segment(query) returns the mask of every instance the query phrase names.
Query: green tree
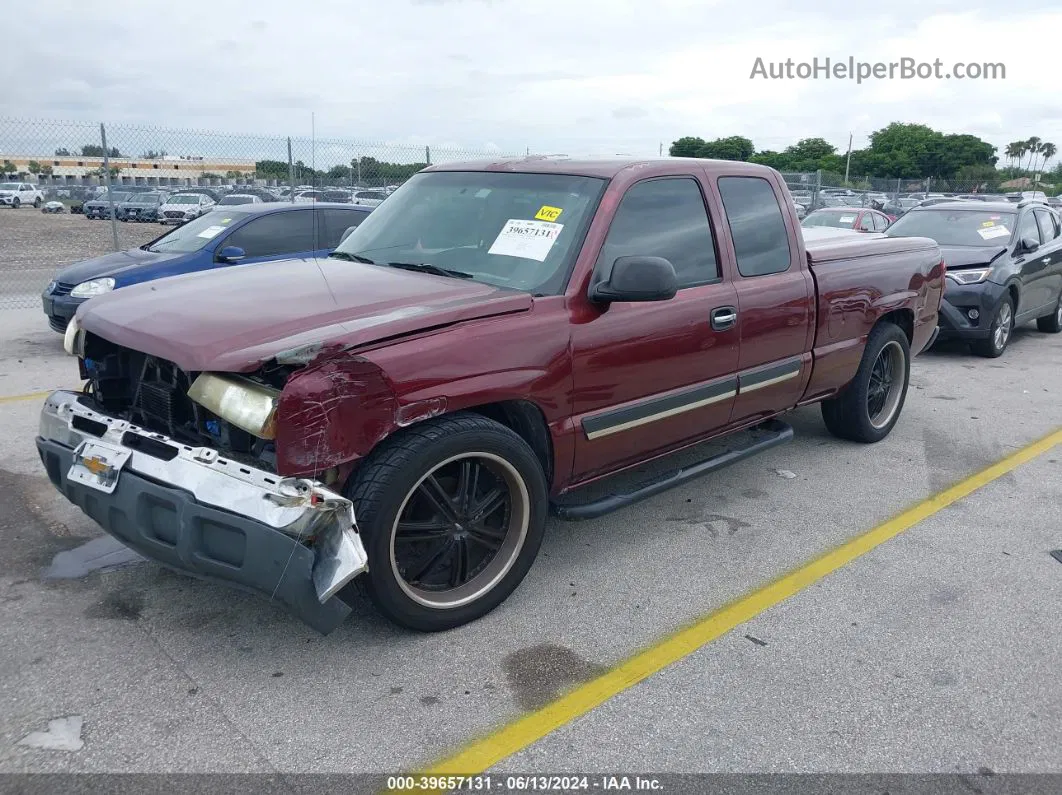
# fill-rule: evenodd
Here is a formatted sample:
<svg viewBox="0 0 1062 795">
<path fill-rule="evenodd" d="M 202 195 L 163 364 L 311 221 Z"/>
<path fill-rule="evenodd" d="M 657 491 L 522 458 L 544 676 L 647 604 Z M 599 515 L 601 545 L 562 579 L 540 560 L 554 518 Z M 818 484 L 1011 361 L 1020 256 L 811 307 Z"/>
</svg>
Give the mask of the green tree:
<svg viewBox="0 0 1062 795">
<path fill-rule="evenodd" d="M 1020 161 L 1025 152 L 1025 141 L 1015 141 L 1008 144 L 1003 152 L 1008 159 L 1008 163 L 1012 168 L 1015 163 Z"/>
<path fill-rule="evenodd" d="M 669 154 L 673 157 L 701 157 L 700 152 L 706 143 L 702 138 L 696 137 L 688 136 L 679 139 L 671 144 L 669 148 Z"/>
<path fill-rule="evenodd" d="M 286 162 L 273 160 L 260 160 L 255 163 L 255 173 L 258 178 L 267 179 L 281 179 L 286 180 L 288 177 L 288 165 Z"/>
<path fill-rule="evenodd" d="M 41 171 L 41 166 L 39 162 L 35 160 L 30 160 L 27 166 L 27 170 L 31 173 L 35 175 L 39 174 Z"/>
<path fill-rule="evenodd" d="M 1029 162 L 1026 168 L 1027 171 L 1031 171 L 1034 163 L 1040 151 L 1041 139 L 1037 136 L 1032 136 L 1025 141 L 1025 147 L 1026 151 L 1030 156 Z"/>
<path fill-rule="evenodd" d="M 1051 142 L 1046 142 L 1041 145 L 1040 151 L 1044 159 L 1040 169 L 1046 169 L 1047 163 L 1057 154 L 1057 146 Z"/>
<path fill-rule="evenodd" d="M 41 170 L 40 173 L 47 176 L 51 176 L 53 173 L 53 167 L 50 163 L 45 165 L 41 166 Z"/>
<path fill-rule="evenodd" d="M 86 144 L 81 147 L 81 155 L 88 157 L 104 157 L 104 151 L 102 146 L 95 144 Z M 117 147 L 111 147 L 108 151 L 108 157 L 123 157 Z"/>
<path fill-rule="evenodd" d="M 756 151 L 752 141 L 742 136 L 730 136 L 705 142 L 698 152 L 698 157 L 736 161 L 748 161 Z"/>
<path fill-rule="evenodd" d="M 65 148 L 59 148 L 55 150 L 55 156 L 60 156 L 65 157 L 72 156 L 69 150 Z"/>
<path fill-rule="evenodd" d="M 326 175 L 328 179 L 334 181 L 344 180 L 349 180 L 352 172 L 352 170 L 350 166 L 340 164 L 329 169 Z"/>
<path fill-rule="evenodd" d="M 225 178 L 230 179 L 240 179 L 244 176 L 242 172 L 235 170 L 228 170 L 225 175 Z"/>
<path fill-rule="evenodd" d="M 4 159 L 2 166 L 0 166 L 0 172 L 7 174 L 17 173 L 17 168 L 9 159 Z"/>
<path fill-rule="evenodd" d="M 164 150 L 158 151 L 152 150 L 148 150 L 140 155 L 140 158 L 150 160 L 160 159 L 166 156 L 167 152 Z"/>
</svg>

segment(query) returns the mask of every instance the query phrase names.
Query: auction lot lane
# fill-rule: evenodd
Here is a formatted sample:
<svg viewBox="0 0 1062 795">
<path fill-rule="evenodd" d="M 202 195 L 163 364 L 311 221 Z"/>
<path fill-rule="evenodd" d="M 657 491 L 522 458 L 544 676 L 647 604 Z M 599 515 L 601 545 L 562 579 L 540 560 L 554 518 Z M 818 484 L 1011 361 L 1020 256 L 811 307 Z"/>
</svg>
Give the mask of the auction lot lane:
<svg viewBox="0 0 1062 795">
<path fill-rule="evenodd" d="M 0 602 L 0 668 L 10 673 L 0 681 L 0 770 L 373 772 L 417 770 L 597 674 L 661 638 L 1062 426 L 1062 339 L 1020 329 L 1002 360 L 975 359 L 954 348 L 917 358 L 904 416 L 890 438 L 872 447 L 843 443 L 827 435 L 815 407 L 795 413 L 796 442 L 631 508 L 591 522 L 551 524 L 537 564 L 510 601 L 480 622 L 444 634 L 416 635 L 393 628 L 363 603 L 338 631 L 323 638 L 260 599 L 177 576 L 146 563 L 69 580 L 43 582 L 39 572 L 57 552 L 101 535 L 99 529 L 51 490 L 31 450 L 40 400 L 0 404 L 2 451 Z M 1062 770 L 1062 719 L 1057 670 L 1062 654 L 1062 566 L 1046 553 L 1062 546 L 1058 512 L 1062 449 L 1056 447 L 496 766 L 505 770 L 802 770 L 891 771 Z M 4 334 L 0 367 L 9 372 L 10 357 L 38 350 L 33 382 L 46 360 L 52 386 L 70 386 L 72 360 L 38 351 L 59 344 L 57 334 L 23 328 Z M 54 718 L 82 716 L 81 751 L 44 751 L 15 745 Z M 17 373 L 3 380 L 5 395 L 16 394 Z"/>
</svg>

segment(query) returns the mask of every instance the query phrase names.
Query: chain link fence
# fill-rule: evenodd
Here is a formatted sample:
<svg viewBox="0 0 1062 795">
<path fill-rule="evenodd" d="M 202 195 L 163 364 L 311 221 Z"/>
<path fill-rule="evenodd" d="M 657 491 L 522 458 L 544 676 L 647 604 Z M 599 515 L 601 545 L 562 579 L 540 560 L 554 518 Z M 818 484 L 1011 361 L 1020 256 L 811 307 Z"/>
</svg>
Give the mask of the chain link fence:
<svg viewBox="0 0 1062 795">
<path fill-rule="evenodd" d="M 375 204 L 427 164 L 519 155 L 526 153 L 466 150 L 399 143 L 374 143 L 348 139 L 251 135 L 66 121 L 0 118 L 0 297 L 0 308 L 39 306 L 40 295 L 61 266 L 142 246 L 168 230 L 157 223 L 122 221 L 120 203 L 133 193 L 200 192 L 219 202 L 232 193 L 250 193 L 264 200 L 316 200 Z M 874 207 L 896 216 L 925 197 L 984 194 L 984 185 L 928 179 L 896 179 L 818 172 L 783 174 L 802 215 L 823 207 Z"/>
<path fill-rule="evenodd" d="M 89 258 L 137 248 L 169 231 L 155 221 L 137 222 L 122 218 L 121 202 L 134 193 L 199 192 L 219 201 L 235 193 L 253 194 L 262 200 L 315 200 L 374 205 L 427 164 L 510 156 L 522 153 L 296 136 L 249 135 L 67 121 L 0 118 L 0 251 L 0 308 L 40 306 L 40 295 L 60 267 Z"/>
</svg>

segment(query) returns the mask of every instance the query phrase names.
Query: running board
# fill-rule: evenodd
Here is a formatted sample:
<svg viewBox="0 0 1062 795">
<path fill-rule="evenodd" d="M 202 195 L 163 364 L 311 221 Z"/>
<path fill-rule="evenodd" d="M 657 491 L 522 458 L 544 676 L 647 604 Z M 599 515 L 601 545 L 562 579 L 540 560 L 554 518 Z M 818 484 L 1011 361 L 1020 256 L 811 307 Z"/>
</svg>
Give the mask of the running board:
<svg viewBox="0 0 1062 795">
<path fill-rule="evenodd" d="M 608 496 L 590 502 L 578 504 L 568 504 L 550 503 L 551 513 L 558 518 L 571 521 L 593 519 L 643 500 L 704 475 L 719 470 L 762 452 L 790 441 L 794 435 L 793 427 L 779 420 L 769 420 L 750 429 L 755 437 L 745 446 L 727 451 L 677 470 L 673 470 L 627 493 Z"/>
</svg>

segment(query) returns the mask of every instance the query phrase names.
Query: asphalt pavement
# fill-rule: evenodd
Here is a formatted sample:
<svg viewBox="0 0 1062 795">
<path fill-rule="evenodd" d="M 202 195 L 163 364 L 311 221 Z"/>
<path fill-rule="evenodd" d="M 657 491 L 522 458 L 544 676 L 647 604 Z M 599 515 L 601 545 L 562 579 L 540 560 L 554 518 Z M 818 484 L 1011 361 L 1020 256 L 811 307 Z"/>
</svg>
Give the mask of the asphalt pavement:
<svg viewBox="0 0 1062 795">
<path fill-rule="evenodd" d="M 606 671 L 627 657 L 1061 427 L 1062 338 L 1023 327 L 1002 359 L 984 361 L 953 346 L 916 359 L 907 406 L 891 437 L 867 447 L 829 437 L 814 406 L 794 412 L 795 442 L 599 520 L 550 524 L 539 559 L 518 591 L 489 617 L 455 631 L 423 636 L 392 627 L 363 602 L 342 628 L 324 638 L 261 599 L 111 556 L 98 528 L 52 489 L 32 446 L 41 398 L 7 399 L 77 383 L 76 367 L 37 309 L 0 311 L 0 604 L 0 772 L 395 772 L 419 769 Z M 675 772 L 1062 772 L 1062 632 L 1062 564 L 1048 553 L 1062 547 L 1062 447 L 1055 446 L 663 670 L 497 763 L 494 770 Z M 116 568 L 80 573 L 98 564 Z"/>
</svg>

